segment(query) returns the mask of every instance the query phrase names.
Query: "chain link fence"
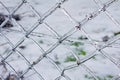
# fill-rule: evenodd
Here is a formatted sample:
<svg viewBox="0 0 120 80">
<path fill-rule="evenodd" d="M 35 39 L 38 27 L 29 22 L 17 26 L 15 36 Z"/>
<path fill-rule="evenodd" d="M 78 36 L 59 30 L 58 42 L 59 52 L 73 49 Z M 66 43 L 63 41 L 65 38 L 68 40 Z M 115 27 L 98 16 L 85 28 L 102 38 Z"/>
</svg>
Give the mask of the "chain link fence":
<svg viewBox="0 0 120 80">
<path fill-rule="evenodd" d="M 70 0 L 66 0 L 54 1 L 56 0 L 49 1 L 45 1 L 46 4 L 42 4 L 41 0 L 36 1 L 26 0 L 18 0 L 14 1 L 4 0 L 0 0 L 0 7 L 1 12 L 0 17 L 0 80 L 56 80 L 82 80 L 81 74 L 85 72 L 86 76 L 90 80 L 105 80 L 107 79 L 102 79 L 98 76 L 96 71 L 94 70 L 98 64 L 94 64 L 97 62 L 96 57 L 98 57 L 99 61 L 103 60 L 108 62 L 105 63 L 111 63 L 110 67 L 115 67 L 116 73 L 114 76 L 108 76 L 112 77 L 107 80 L 119 80 L 119 69 L 120 65 L 119 60 L 119 55 L 116 55 L 119 48 L 119 41 L 120 37 L 119 32 L 115 33 L 113 37 L 105 36 L 110 32 L 105 33 L 103 28 L 101 32 L 103 36 L 102 41 L 94 39 L 94 35 L 89 33 L 89 29 L 96 29 L 98 25 L 100 29 L 102 25 L 98 24 L 99 22 L 103 21 L 100 19 L 96 25 L 95 23 L 93 28 L 92 28 L 90 23 L 94 23 L 94 19 L 98 18 L 100 15 L 103 19 L 104 24 L 111 24 L 106 28 L 110 28 L 112 27 L 119 31 L 120 27 L 118 20 L 114 18 L 111 14 L 109 10 L 115 5 L 120 3 L 119 0 L 99 1 L 101 0 L 92 0 L 86 1 L 88 6 L 92 4 L 96 5 L 95 10 L 91 10 L 86 13 L 79 17 L 85 17 L 83 18 L 75 18 L 70 11 Z M 96 36 L 98 37 L 101 36 L 97 34 L 100 30 L 97 29 Z M 73 72 L 77 72 L 78 76 L 71 76 L 75 73 Z M 110 20 L 108 22 L 106 19 L 104 23 L 104 21 L 105 16 Z M 87 64 L 94 66 L 93 69 Z M 104 72 L 100 68 L 99 71 Z M 76 13 L 79 13 L 76 11 L 72 10 Z M 62 21 L 60 24 L 58 20 Z M 114 47 L 114 50 L 110 49 Z M 103 63 L 102 66 L 106 66 Z M 41 4 L 38 3 L 41 2 Z M 72 3 L 75 1 L 71 2 Z M 81 5 L 83 4 L 78 4 Z M 79 10 L 79 5 L 78 8 Z M 113 12 L 115 11 L 110 11 Z M 88 79 L 83 79 L 86 80 Z"/>
</svg>

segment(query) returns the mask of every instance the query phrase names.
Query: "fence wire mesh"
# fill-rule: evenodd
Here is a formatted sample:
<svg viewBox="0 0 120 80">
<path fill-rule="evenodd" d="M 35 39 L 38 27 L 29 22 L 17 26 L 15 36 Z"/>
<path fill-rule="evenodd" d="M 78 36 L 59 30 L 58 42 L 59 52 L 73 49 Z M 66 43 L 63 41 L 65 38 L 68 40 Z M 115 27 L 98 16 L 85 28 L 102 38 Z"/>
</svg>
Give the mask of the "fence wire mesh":
<svg viewBox="0 0 120 80">
<path fill-rule="evenodd" d="M 1 10 L 0 17 L 0 69 L 0 80 L 56 80 L 81 80 L 81 73 L 84 72 L 89 75 L 90 75 L 89 80 L 104 80 L 99 78 L 96 71 L 94 70 L 98 64 L 94 63 L 103 60 L 112 65 L 108 67 L 115 67 L 116 74 L 112 77 L 107 80 L 119 80 L 120 76 L 119 75 L 119 70 L 120 66 L 119 59 L 119 54 L 117 55 L 119 48 L 119 41 L 120 37 L 119 33 L 114 33 L 115 36 L 110 37 L 106 36 L 109 32 L 109 31 L 105 34 L 103 28 L 101 32 L 104 37 L 100 40 L 96 38 L 93 34 L 89 33 L 89 29 L 94 29 L 99 27 L 101 29 L 102 24 L 98 24 L 103 20 L 104 24 L 109 24 L 107 28 L 111 28 L 112 27 L 119 31 L 120 25 L 117 19 L 113 17 L 111 13 L 115 11 L 108 10 L 116 5 L 117 7 L 116 12 L 119 8 L 119 0 L 107 0 L 106 2 L 101 0 L 88 0 L 90 1 L 83 0 L 89 4 L 85 4 L 88 6 L 92 4 L 96 5 L 95 10 L 91 10 L 86 13 L 79 17 L 85 17 L 83 18 L 75 18 L 71 11 L 70 0 L 64 0 L 54 1 L 56 0 L 45 1 L 46 4 L 42 4 L 42 2 L 38 0 L 41 4 L 31 0 L 18 0 L 14 1 L 6 0 L 0 0 L 0 6 Z M 90 23 L 94 23 L 96 18 L 98 19 L 98 23 L 94 24 L 95 27 L 93 28 Z M 98 61 L 95 60 L 94 60 L 97 56 L 100 57 L 102 56 Z M 99 30 L 95 33 L 98 38 L 99 36 Z M 78 72 L 78 76 L 74 76 L 74 72 Z M 83 45 L 87 49 L 83 51 Z M 73 10 L 76 14 L 79 12 Z M 104 72 L 100 68 L 99 71 Z M 107 16 L 108 19 L 104 21 Z M 106 66 L 103 63 L 102 66 Z M 90 65 L 93 65 L 92 69 Z M 61 23 L 58 22 L 59 19 Z M 100 16 L 100 19 L 97 18 Z M 83 4 L 78 4 L 81 5 Z M 79 10 L 79 5 L 78 8 Z M 27 23 L 26 21 L 27 18 Z M 67 55 L 67 60 L 66 58 Z M 102 20 L 101 19 L 102 16 Z"/>
</svg>

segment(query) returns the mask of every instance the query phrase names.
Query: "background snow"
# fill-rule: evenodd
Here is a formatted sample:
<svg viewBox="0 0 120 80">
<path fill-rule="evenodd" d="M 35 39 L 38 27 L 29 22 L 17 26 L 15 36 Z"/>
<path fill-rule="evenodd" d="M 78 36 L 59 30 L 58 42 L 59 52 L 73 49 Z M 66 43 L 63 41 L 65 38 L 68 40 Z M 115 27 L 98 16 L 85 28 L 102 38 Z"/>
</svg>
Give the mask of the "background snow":
<svg viewBox="0 0 120 80">
<path fill-rule="evenodd" d="M 112 38 L 113 37 L 113 33 L 119 31 L 119 28 L 105 15 L 107 14 L 102 13 L 94 19 L 86 24 L 83 28 L 90 36 L 91 38 L 101 44 L 103 44 L 102 39 L 102 37 L 106 36 L 106 35 Z M 91 0 L 68 0 L 67 2 L 62 5 L 62 7 L 66 9 L 69 13 L 75 20 L 80 21 L 85 18 L 86 14 L 88 14 L 99 9 L 98 5 L 97 5 Z M 92 59 L 93 60 L 89 60 L 84 63 L 85 64 L 99 76 L 102 77 L 106 75 L 111 75 L 115 76 L 119 74 L 120 70 L 110 61 L 106 58 L 102 56 L 98 53 L 100 55 L 96 56 L 96 60 Z M 47 18 L 44 22 L 48 23 L 61 37 L 63 35 L 72 28 L 76 26 L 76 24 L 70 21 L 68 17 L 66 17 L 64 13 L 59 9 L 57 9 L 54 13 Z M 43 40 L 43 43 L 40 43 L 41 46 L 45 51 L 49 49 L 57 40 L 55 36 L 47 29 L 45 24 L 42 24 L 33 31 L 41 34 L 36 34 L 42 36 L 40 37 L 36 37 L 31 35 L 30 37 L 38 42 Z M 42 61 L 37 64 L 34 68 L 42 75 L 45 80 L 53 80 L 57 77 L 61 75 L 60 74 L 53 64 L 51 64 L 48 59 L 44 58 Z M 17 22 L 20 24 L 27 30 L 31 28 L 39 18 L 37 17 L 27 4 L 25 4 L 14 14 L 20 14 L 21 18 L 22 17 L 21 21 Z M 20 49 L 18 46 L 17 50 L 21 52 L 30 62 L 31 63 L 34 61 L 42 54 L 38 46 L 30 39 L 26 39 L 21 45 L 25 45 L 25 49 Z M 54 50 L 47 56 L 51 57 L 55 61 L 57 56 L 60 63 L 59 66 L 63 69 L 68 66 L 75 63 L 76 62 L 71 62 L 65 63 L 64 61 L 67 56 L 70 55 L 70 50 L 66 49 L 64 45 L 70 46 L 65 42 Z M 23 71 L 30 66 L 26 64 L 28 64 L 22 57 L 18 52 L 14 52 L 6 61 L 17 71 Z M 42 15 L 53 6 L 56 2 L 55 0 L 26 0 Z M 15 30 L 19 30 L 20 32 L 17 31 L 3 32 L 13 44 L 15 44 L 24 36 L 24 32 L 22 32 L 19 26 L 20 25 L 17 25 L 15 21 L 13 21 L 14 27 L 11 29 Z M 65 74 L 69 76 L 72 80 L 87 80 L 87 78 L 84 78 L 85 73 L 86 74 L 90 75 L 85 71 L 87 70 L 83 69 L 80 65 L 80 67 L 74 68 L 65 72 Z M 107 9 L 111 14 L 117 21 L 120 21 L 120 5 L 120 1 L 118 1 L 111 6 Z M 0 0 L 11 12 L 22 0 Z M 113 48 L 108 47 L 103 50 L 109 54 L 119 61 L 120 56 L 119 53 L 120 52 L 119 48 Z M 38 75 L 35 71 L 31 70 L 26 74 L 24 75 L 25 79 L 26 80 L 38 80 L 40 79 Z M 0 54 L 4 57 L 9 53 L 11 48 L 12 47 L 7 44 L 6 45 L 0 46 Z M 82 47 L 86 50 L 87 54 L 87 55 L 94 51 L 96 49 L 87 41 L 83 41 L 85 45 Z M 8 70 L 3 74 L 4 70 L 3 66 L 1 66 L 0 73 L 1 71 L 0 75 L 5 77 L 8 73 L 15 73 L 7 64 L 6 66 Z M 67 39 L 78 41 L 77 38 L 84 34 L 79 31 Z M 8 13 L 2 5 L 0 5 L 0 13 L 8 14 Z M 7 42 L 4 38 L 0 36 L 0 44 Z M 110 0 L 102 0 L 103 4 L 104 3 Z"/>
</svg>

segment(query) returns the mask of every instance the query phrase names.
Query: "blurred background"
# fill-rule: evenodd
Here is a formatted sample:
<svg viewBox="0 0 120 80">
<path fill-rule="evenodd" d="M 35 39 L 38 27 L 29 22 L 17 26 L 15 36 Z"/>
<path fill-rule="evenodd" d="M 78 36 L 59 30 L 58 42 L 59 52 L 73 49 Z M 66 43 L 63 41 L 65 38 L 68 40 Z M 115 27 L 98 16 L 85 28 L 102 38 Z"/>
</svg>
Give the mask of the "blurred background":
<svg viewBox="0 0 120 80">
<path fill-rule="evenodd" d="M 0 0 L 0 80 L 119 80 L 120 64 L 120 35 L 120 23 L 119 25 L 120 17 L 120 0 Z"/>
</svg>

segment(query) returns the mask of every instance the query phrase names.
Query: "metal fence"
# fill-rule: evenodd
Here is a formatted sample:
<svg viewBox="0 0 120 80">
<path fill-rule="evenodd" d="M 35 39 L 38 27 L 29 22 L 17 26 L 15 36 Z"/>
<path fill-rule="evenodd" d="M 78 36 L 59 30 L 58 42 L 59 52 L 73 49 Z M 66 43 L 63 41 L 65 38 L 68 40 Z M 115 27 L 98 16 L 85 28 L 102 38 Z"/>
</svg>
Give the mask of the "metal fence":
<svg viewBox="0 0 120 80">
<path fill-rule="evenodd" d="M 84 68 L 93 78 L 92 79 L 96 80 L 100 80 L 96 75 L 96 73 L 91 69 L 84 64 L 86 62 L 90 60 L 94 57 L 101 55 L 108 59 L 112 62 L 119 68 L 119 60 L 117 60 L 112 56 L 108 53 L 105 52 L 104 49 L 119 41 L 120 36 L 118 35 L 111 38 L 107 40 L 101 44 L 96 43 L 91 37 L 92 36 L 88 34 L 84 28 L 84 25 L 91 21 L 101 14 L 105 14 L 119 29 L 120 25 L 117 20 L 113 18 L 107 9 L 108 8 L 114 4 L 115 4 L 120 0 L 110 0 L 107 2 L 103 4 L 100 0 L 93 0 L 95 4 L 97 4 L 99 9 L 88 14 L 86 14 L 86 16 L 83 20 L 79 21 L 75 20 L 66 9 L 61 5 L 65 5 L 63 4 L 66 3 L 70 0 L 67 0 L 53 1 L 56 2 L 54 6 L 51 7 L 48 11 L 43 14 L 42 14 L 37 10 L 34 8 L 35 7 L 28 2 L 30 1 L 25 0 L 21 0 L 17 5 L 15 8 L 10 11 L 9 9 L 10 8 L 5 5 L 4 1 L 0 0 L 0 3 L 3 8 L 7 11 L 8 15 L 9 16 L 6 16 L 4 21 L 0 24 L 0 35 L 1 39 L 0 44 L 0 67 L 3 67 L 1 68 L 0 79 L 3 80 L 24 80 L 22 79 L 29 80 L 24 78 L 28 76 L 27 75 L 28 73 L 31 74 L 31 75 L 36 74 L 37 74 L 38 78 L 35 79 L 38 80 L 46 80 L 45 76 L 44 78 L 40 71 L 36 69 L 36 65 L 38 68 L 43 64 L 39 65 L 42 60 L 44 64 L 45 63 L 47 62 L 43 60 L 46 59 L 49 61 L 48 63 L 53 65 L 55 68 L 55 70 L 59 71 L 59 73 L 55 79 L 56 80 L 63 80 L 63 79 L 67 80 L 71 80 L 71 78 L 65 72 L 80 66 Z M 91 45 L 96 49 L 91 53 L 89 53 L 82 58 L 78 57 L 80 56 L 74 52 L 71 48 L 71 47 L 64 45 L 64 42 L 72 43 L 75 41 L 72 39 L 70 39 L 72 35 L 73 35 L 77 32 L 82 32 L 83 35 L 88 39 L 87 42 L 86 41 L 84 42 Z M 70 23 L 75 23 L 75 26 L 72 26 L 72 28 L 70 28 L 65 32 L 63 32 L 63 35 L 60 34 L 44 20 L 48 19 L 47 18 L 56 12 L 58 11 L 56 10 L 61 10 L 67 17 L 70 21 Z M 25 29 L 24 26 L 15 20 L 13 17 L 17 12 L 23 5 L 29 6 L 30 9 L 34 12 L 37 17 L 35 24 L 28 29 Z M 72 55 L 75 59 L 76 60 L 74 64 L 70 64 L 70 65 L 63 68 L 62 68 L 50 57 L 53 53 L 54 49 L 55 51 L 58 46 L 63 45 Z M 37 51 L 41 54 L 32 53 L 35 55 L 36 55 L 34 60 L 29 61 L 28 57 L 31 58 L 28 56 L 23 55 L 26 54 L 27 54 L 17 48 L 25 48 L 25 46 L 21 46 L 25 41 L 26 43 L 28 39 L 29 42 L 29 40 L 33 42 L 38 48 L 39 46 L 40 51 Z M 45 37 L 46 35 L 49 42 L 49 38 L 55 39 L 55 40 L 48 49 L 44 49 L 41 45 L 42 44 L 38 43 L 35 37 Z M 10 61 L 8 60 L 15 61 L 18 59 L 17 56 L 18 54 L 23 61 L 22 64 L 27 64 L 27 67 L 24 67 L 25 66 L 20 64 L 19 66 L 22 70 L 22 66 L 23 68 L 22 72 L 18 72 L 14 64 L 19 64 L 19 62 L 10 63 Z M 43 28 L 39 25 L 43 25 L 43 24 L 45 25 L 47 30 L 51 32 L 52 36 L 46 33 L 47 34 L 41 34 L 34 31 L 39 27 Z M 17 25 L 15 29 L 10 28 L 6 28 L 2 27 L 4 26 L 10 21 L 12 21 L 13 19 L 15 25 L 15 22 Z M 18 39 L 11 41 L 8 34 L 11 32 L 15 32 L 13 33 L 17 35 L 15 35 L 11 36 Z M 110 80 L 119 80 L 119 74 L 115 76 Z M 6 78 L 5 73 L 8 72 L 9 74 L 9 79 Z M 20 37 L 16 34 L 22 34 L 22 37 Z M 62 52 L 63 51 L 56 53 L 57 54 L 61 54 Z M 56 75 L 56 73 L 52 74 L 51 72 L 51 75 Z M 6 48 L 3 46 L 6 46 L 10 48 Z M 17 28 L 20 28 L 20 30 L 17 30 Z M 30 50 L 27 51 L 28 53 L 32 50 L 28 51 Z M 10 74 L 12 71 L 13 75 Z M 45 74 L 49 73 L 49 71 Z M 28 77 L 32 77 L 30 75 Z M 31 45 L 33 44 L 28 44 Z M 120 48 L 115 48 L 118 49 Z"/>
</svg>

